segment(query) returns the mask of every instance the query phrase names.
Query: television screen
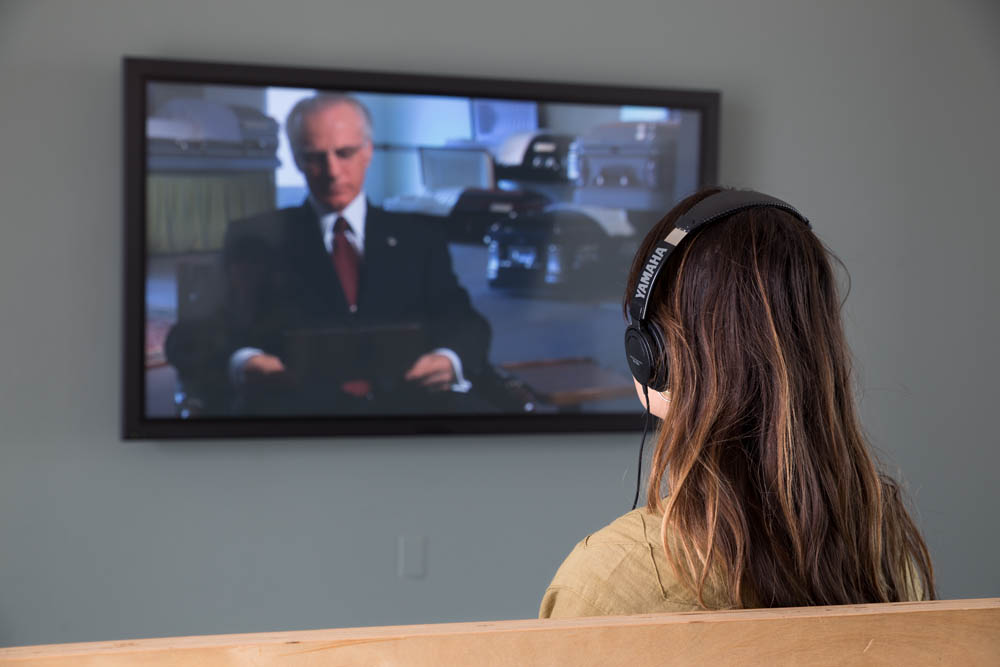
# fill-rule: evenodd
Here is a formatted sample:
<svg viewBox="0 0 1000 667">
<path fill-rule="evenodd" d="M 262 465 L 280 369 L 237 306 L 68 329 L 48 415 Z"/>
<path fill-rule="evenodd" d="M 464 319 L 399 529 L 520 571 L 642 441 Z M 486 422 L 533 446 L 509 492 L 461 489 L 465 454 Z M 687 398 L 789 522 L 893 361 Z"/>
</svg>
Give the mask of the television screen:
<svg viewBox="0 0 1000 667">
<path fill-rule="evenodd" d="M 675 202 L 715 179 L 719 95 L 706 92 L 125 59 L 125 191 L 126 283 L 124 436 L 173 437 L 395 433 L 624 430 L 640 427 L 640 408 L 623 354 L 622 294 L 631 257 L 645 233 Z"/>
</svg>

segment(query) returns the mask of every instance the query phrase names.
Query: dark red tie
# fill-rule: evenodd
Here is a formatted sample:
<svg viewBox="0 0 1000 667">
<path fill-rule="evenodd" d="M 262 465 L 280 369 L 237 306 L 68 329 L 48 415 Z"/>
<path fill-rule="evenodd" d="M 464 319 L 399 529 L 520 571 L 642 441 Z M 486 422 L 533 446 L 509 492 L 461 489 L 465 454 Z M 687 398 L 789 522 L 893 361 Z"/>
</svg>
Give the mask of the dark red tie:
<svg viewBox="0 0 1000 667">
<path fill-rule="evenodd" d="M 360 258 L 358 251 L 347 237 L 347 231 L 351 228 L 344 217 L 338 217 L 334 226 L 332 260 L 344 293 L 345 298 L 352 312 L 356 311 L 359 278 Z M 342 383 L 341 388 L 344 392 L 359 398 L 367 396 L 371 390 L 371 383 L 363 378 Z"/>
<path fill-rule="evenodd" d="M 352 311 L 356 310 L 358 290 L 360 262 L 360 257 L 358 252 L 347 236 L 347 232 L 350 228 L 349 224 L 342 216 L 335 221 L 334 229 L 332 259 L 334 267 L 339 279 L 347 302 Z"/>
</svg>

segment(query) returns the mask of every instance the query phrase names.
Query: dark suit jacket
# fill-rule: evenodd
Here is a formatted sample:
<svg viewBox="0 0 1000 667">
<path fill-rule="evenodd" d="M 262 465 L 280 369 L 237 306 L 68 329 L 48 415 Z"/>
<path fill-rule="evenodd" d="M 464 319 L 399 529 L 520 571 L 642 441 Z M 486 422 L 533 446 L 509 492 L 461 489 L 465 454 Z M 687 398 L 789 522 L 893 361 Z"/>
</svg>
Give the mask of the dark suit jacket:
<svg viewBox="0 0 1000 667">
<path fill-rule="evenodd" d="M 460 357 L 465 376 L 473 380 L 486 366 L 491 331 L 487 322 L 471 305 L 468 295 L 455 278 L 442 226 L 438 221 L 415 215 L 391 213 L 369 205 L 366 219 L 357 313 L 350 313 L 331 259 L 323 243 L 319 222 L 309 203 L 297 207 L 278 210 L 231 223 L 227 228 L 223 255 L 229 293 L 225 307 L 227 356 L 241 347 L 257 347 L 283 358 L 287 353 L 285 335 L 288 330 L 332 327 L 386 325 L 416 322 L 422 324 L 427 352 L 437 348 L 450 348 Z"/>
</svg>

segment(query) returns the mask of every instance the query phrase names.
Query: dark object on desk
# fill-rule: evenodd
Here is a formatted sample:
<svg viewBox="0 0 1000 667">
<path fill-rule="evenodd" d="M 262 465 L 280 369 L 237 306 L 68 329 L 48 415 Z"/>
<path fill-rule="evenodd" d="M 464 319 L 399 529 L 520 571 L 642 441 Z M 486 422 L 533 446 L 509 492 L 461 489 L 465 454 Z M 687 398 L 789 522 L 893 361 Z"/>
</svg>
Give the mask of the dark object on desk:
<svg viewBox="0 0 1000 667">
<path fill-rule="evenodd" d="M 391 413 L 394 404 L 424 411 L 428 392 L 405 380 L 404 375 L 420 355 L 428 352 L 424 328 L 416 322 L 398 325 L 381 325 L 294 329 L 283 332 L 285 373 L 248 379 L 236 392 L 233 411 L 237 414 L 264 416 L 356 416 Z"/>
<path fill-rule="evenodd" d="M 375 393 L 394 391 L 405 384 L 404 375 L 418 358 L 428 351 L 425 331 L 419 323 L 291 330 L 285 333 L 287 356 L 287 369 L 296 384 L 318 384 L 335 387 L 346 381 L 365 380 L 371 382 Z"/>
</svg>

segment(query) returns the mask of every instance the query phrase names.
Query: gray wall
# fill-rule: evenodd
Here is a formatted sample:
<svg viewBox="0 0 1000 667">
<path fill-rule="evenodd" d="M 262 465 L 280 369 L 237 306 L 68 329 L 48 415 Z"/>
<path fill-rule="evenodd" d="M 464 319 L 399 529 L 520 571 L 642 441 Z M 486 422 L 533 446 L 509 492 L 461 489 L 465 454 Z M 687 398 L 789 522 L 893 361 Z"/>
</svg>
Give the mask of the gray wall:
<svg viewBox="0 0 1000 667">
<path fill-rule="evenodd" d="M 402 438 L 235 442 L 123 442 L 118 438 L 121 329 L 121 59 L 122 54 L 716 89 L 723 90 L 721 179 L 788 197 L 811 216 L 820 234 L 848 265 L 854 280 L 847 311 L 871 438 L 908 486 L 937 563 L 943 596 L 1000 596 L 997 568 L 1000 445 L 995 424 L 1000 327 L 996 307 L 1000 272 L 990 255 L 1000 244 L 995 203 L 1000 107 L 1000 11 L 992 0 L 952 2 L 576 0 L 294 2 L 173 0 L 169 1 L 0 2 L 0 211 L 0 645 L 152 636 L 532 616 L 548 578 L 576 540 L 628 508 L 637 438 L 613 436 Z M 427 577 L 399 580 L 395 568 L 396 539 L 400 535 L 427 537 Z"/>
</svg>

